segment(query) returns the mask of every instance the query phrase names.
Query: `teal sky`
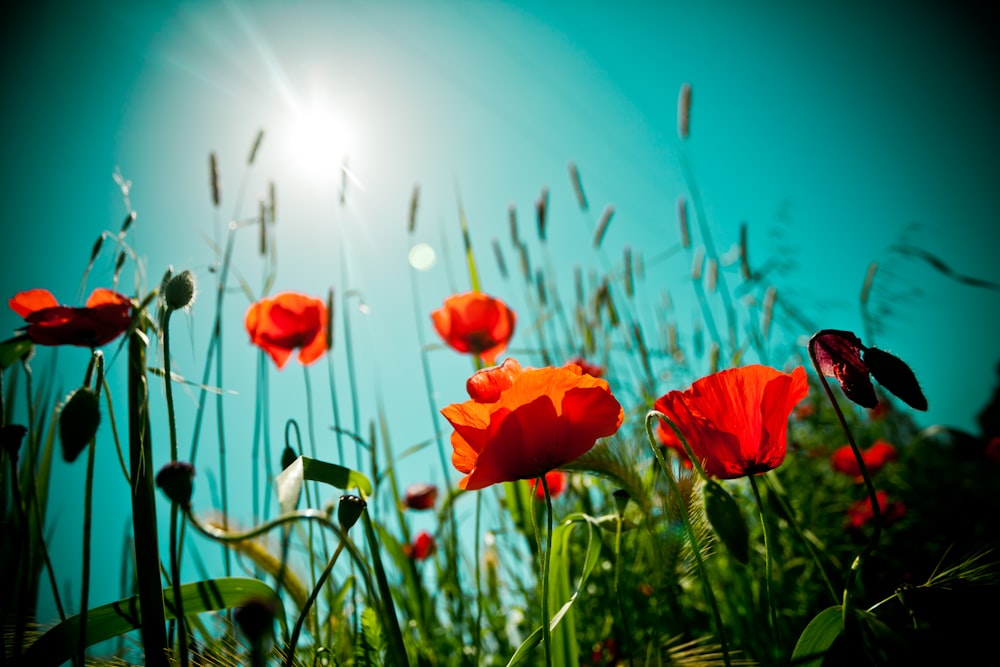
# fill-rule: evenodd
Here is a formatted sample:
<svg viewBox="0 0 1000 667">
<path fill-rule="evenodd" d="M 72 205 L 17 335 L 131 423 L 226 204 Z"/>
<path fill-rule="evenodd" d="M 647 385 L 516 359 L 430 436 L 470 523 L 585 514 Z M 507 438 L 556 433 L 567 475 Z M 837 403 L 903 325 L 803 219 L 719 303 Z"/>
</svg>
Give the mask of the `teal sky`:
<svg viewBox="0 0 1000 667">
<path fill-rule="evenodd" d="M 177 373 L 199 378 L 213 307 L 210 240 L 218 223 L 255 214 L 257 198 L 273 180 L 278 192 L 278 291 L 360 290 L 369 313 L 352 315 L 365 429 L 378 390 L 385 396 L 395 444 L 400 450 L 433 434 L 420 375 L 415 326 L 432 338 L 429 319 L 414 321 L 406 255 L 412 239 L 435 245 L 439 263 L 418 277 L 424 312 L 469 284 L 460 260 L 456 197 L 464 203 L 486 291 L 523 304 L 523 283 L 499 276 L 489 244 L 494 236 L 508 247 L 507 206 L 516 207 L 523 236 L 534 239 L 534 200 L 548 187 L 550 216 L 547 252 L 552 270 L 569 286 L 574 266 L 611 268 L 627 244 L 651 260 L 676 247 L 675 201 L 684 190 L 676 128 L 676 93 L 684 81 L 693 85 L 692 131 L 685 147 L 719 248 L 736 243 L 740 222 L 748 223 L 750 258 L 757 267 L 772 259 L 785 268 L 771 275 L 778 291 L 819 327 L 861 330 L 857 299 L 869 262 L 880 261 L 875 300 L 892 308 L 876 343 L 908 360 L 921 380 L 932 410 L 919 420 L 971 430 L 996 381 L 999 294 L 950 281 L 928 266 L 886 252 L 904 236 L 964 274 L 998 282 L 1000 134 L 995 10 L 986 3 L 792 2 L 624 2 L 466 2 L 413 2 L 266 2 L 42 3 L 19 11 L 0 26 L 5 103 L 0 109 L 6 254 L 0 268 L 3 294 L 46 286 L 64 303 L 77 303 L 111 274 L 107 253 L 81 293 L 81 277 L 94 241 L 103 230 L 117 231 L 126 211 L 112 176 L 117 168 L 130 182 L 138 219 L 130 241 L 144 261 L 146 289 L 170 266 L 193 270 L 204 289 L 192 312 L 173 322 Z M 233 291 L 227 309 L 227 433 L 237 468 L 250 444 L 254 355 L 241 329 L 248 298 Z M 696 317 L 688 282 L 689 261 L 680 257 L 650 266 L 639 293 L 652 304 L 669 288 L 681 325 Z M 73 509 L 82 497 L 82 465 L 57 467 L 56 546 L 72 554 L 79 543 Z M 272 437 L 277 443 L 287 417 L 305 423 L 302 370 L 293 365 L 272 374 Z M 443 350 L 432 354 L 438 405 L 462 399 L 469 360 Z M 321 446 L 330 446 L 325 362 L 311 369 Z M 237 270 L 253 291 L 261 288 L 252 232 L 237 243 Z M 85 352 L 60 350 L 59 382 L 66 392 L 83 378 Z M 104 441 L 98 479 L 120 499 L 123 482 L 109 441 Z M 218 152 L 223 181 L 222 213 L 213 214 L 208 187 L 208 152 Z M 119 545 L 126 514 L 110 505 L 99 529 L 104 540 Z M 600 252 L 590 248 L 594 223 L 606 203 L 616 210 Z M 238 198 L 249 146 L 260 128 L 266 133 L 242 200 Z M 441 478 L 436 462 L 413 459 L 403 482 Z M 567 161 L 578 164 L 590 207 L 578 209 L 567 174 Z M 405 221 L 414 184 L 421 187 L 417 232 L 409 239 Z M 345 207 L 337 202 L 343 160 L 354 175 Z M 193 398 L 180 407 L 180 432 L 190 434 Z M 329 135 L 301 137 L 301 129 L 318 116 Z M 533 346 L 525 325 L 513 342 L 514 351 Z M 4 310 L 0 328 L 12 333 L 21 319 Z M 116 598 L 115 582 L 106 582 L 94 603 Z M 343 383 L 343 333 L 338 331 L 336 368 Z M 341 264 L 337 229 L 342 229 L 348 265 Z M 677 378 L 662 390 L 680 388 L 692 378 Z M 812 331 L 787 331 L 789 344 Z"/>
</svg>

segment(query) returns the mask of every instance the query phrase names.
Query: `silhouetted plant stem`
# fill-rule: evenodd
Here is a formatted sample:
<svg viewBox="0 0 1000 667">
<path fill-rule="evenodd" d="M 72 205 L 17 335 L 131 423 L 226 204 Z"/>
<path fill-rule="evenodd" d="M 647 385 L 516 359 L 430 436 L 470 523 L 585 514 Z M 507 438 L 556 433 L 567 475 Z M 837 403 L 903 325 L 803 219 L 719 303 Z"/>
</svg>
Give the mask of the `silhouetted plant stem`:
<svg viewBox="0 0 1000 667">
<path fill-rule="evenodd" d="M 138 329 L 131 334 L 129 341 L 128 391 L 129 399 L 129 440 L 133 530 L 135 539 L 135 563 L 139 602 L 143 611 L 141 621 L 143 645 L 147 666 L 167 667 L 165 620 L 162 591 L 160 583 L 155 504 L 153 489 L 153 459 L 148 407 L 148 386 L 146 380 L 146 335 Z"/>
<path fill-rule="evenodd" d="M 172 501 L 170 519 L 170 562 L 174 612 L 177 626 L 178 646 L 181 666 L 185 667 L 189 664 L 187 632 L 183 608 L 183 598 L 181 594 L 180 555 L 178 520 L 179 516 L 178 503 Z M 162 330 L 165 397 L 167 412 L 171 462 L 177 462 L 178 456 L 177 431 L 172 386 L 169 323 L 173 309 L 165 306 L 162 319 Z"/>
<path fill-rule="evenodd" d="M 711 586 L 702 557 L 698 540 L 688 514 L 686 504 L 675 479 L 667 464 L 654 436 L 652 428 L 653 420 L 659 418 L 670 426 L 686 445 L 683 435 L 667 416 L 656 410 L 650 410 L 645 417 L 645 426 L 647 441 L 655 456 L 677 506 L 686 533 L 691 544 L 693 557 L 712 612 L 725 665 L 730 667 L 731 663 L 725 631 L 714 592 Z M 704 472 L 694 456 L 690 459 L 703 476 Z"/>
<path fill-rule="evenodd" d="M 851 432 L 844 415 L 821 369 L 816 354 L 816 334 L 814 334 L 808 344 L 809 355 L 821 384 L 836 415 L 857 462 L 867 490 L 873 514 L 872 518 L 874 527 L 869 541 L 851 564 L 843 593 L 843 621 L 846 629 L 850 614 L 853 609 L 852 596 L 857 577 L 863 562 L 877 547 L 882 529 L 882 519 L 877 494 L 861 452 Z"/>
<path fill-rule="evenodd" d="M 369 550 L 377 584 L 382 601 L 383 611 L 383 621 L 390 648 L 390 655 L 393 656 L 392 664 L 404 667 L 409 667 L 409 662 L 395 610 L 390 588 L 382 562 L 376 536 L 371 518 L 366 507 L 362 513 Z"/>
<path fill-rule="evenodd" d="M 77 655 L 76 659 L 80 665 L 85 664 L 86 636 L 89 607 L 91 556 L 92 510 L 94 469 L 95 463 L 96 435 L 89 441 L 85 487 L 83 522 L 83 541 L 80 608 Z M 98 400 L 103 382 L 103 354 L 99 351 L 93 351 L 84 382 L 84 387 L 90 387 L 92 376 L 95 365 L 97 369 L 96 391 Z"/>
<path fill-rule="evenodd" d="M 287 644 L 285 667 L 292 667 L 295 654 L 295 650 L 302 627 L 307 616 L 319 593 L 332 572 L 333 567 L 334 567 L 339 556 L 344 549 L 344 542 L 340 542 L 334 552 L 309 595 L 305 605 L 301 610 L 292 631 Z"/>
</svg>

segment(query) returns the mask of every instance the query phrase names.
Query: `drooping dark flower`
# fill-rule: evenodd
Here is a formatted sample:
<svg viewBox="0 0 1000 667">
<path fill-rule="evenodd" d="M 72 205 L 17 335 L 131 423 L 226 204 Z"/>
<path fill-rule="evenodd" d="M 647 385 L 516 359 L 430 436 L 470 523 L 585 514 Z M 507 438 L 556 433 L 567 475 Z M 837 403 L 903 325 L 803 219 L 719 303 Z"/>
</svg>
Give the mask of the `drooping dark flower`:
<svg viewBox="0 0 1000 667">
<path fill-rule="evenodd" d="M 80 387 L 68 396 L 60 409 L 59 420 L 59 431 L 64 460 L 71 463 L 75 460 L 96 435 L 100 421 L 100 410 L 99 401 L 94 391 L 87 387 Z"/>
<path fill-rule="evenodd" d="M 182 461 L 173 461 L 165 464 L 156 475 L 155 483 L 171 501 L 182 507 L 189 507 L 193 492 L 193 481 L 195 473 L 194 466 L 190 463 Z"/>
<path fill-rule="evenodd" d="M 673 391 L 659 398 L 653 406 L 672 420 L 678 427 L 708 475 L 720 479 L 729 479 L 762 473 L 777 467 L 783 462 L 786 453 L 787 421 L 792 410 L 809 392 L 804 368 L 798 366 L 790 375 L 762 365 L 752 365 L 746 367 L 724 370 L 697 380 L 687 391 Z"/>
<path fill-rule="evenodd" d="M 466 384 L 472 400 L 444 407 L 442 413 L 455 429 L 451 437 L 453 466 L 467 475 L 458 483 L 460 488 L 472 490 L 503 482 L 536 478 L 575 459 L 592 448 L 598 438 L 614 434 L 623 421 L 623 409 L 612 394 L 606 381 L 582 373 L 579 367 L 524 369 L 513 359 L 507 359 L 502 365 L 478 371 Z"/>
<path fill-rule="evenodd" d="M 874 377 L 882 386 L 915 409 L 927 410 L 927 402 L 913 373 L 907 364 L 894 355 L 874 347 L 866 347 L 856 335 L 847 331 L 828 329 L 815 333 L 809 343 L 810 352 L 814 355 L 820 372 L 825 376 L 836 378 L 847 398 L 865 408 L 874 409 L 879 405 L 870 377 Z"/>
<path fill-rule="evenodd" d="M 298 361 L 304 365 L 309 365 L 321 357 L 326 351 L 327 327 L 327 309 L 324 300 L 295 292 L 284 292 L 271 297 L 266 297 L 251 305 L 246 314 L 245 326 L 253 344 L 264 350 L 272 359 L 279 369 L 283 368 L 294 350 L 299 348 Z"/>
<path fill-rule="evenodd" d="M 441 308 L 433 311 L 431 315 L 434 328 L 447 345 L 459 352 L 478 355 L 487 366 L 494 364 L 498 355 L 505 350 L 514 332 L 516 321 L 516 315 L 503 301 L 479 292 L 469 292 L 448 297 Z"/>
<path fill-rule="evenodd" d="M 406 508 L 414 510 L 425 510 L 434 508 L 438 493 L 438 489 L 435 485 L 426 483 L 417 483 L 406 487 L 403 504 Z"/>
<path fill-rule="evenodd" d="M 51 346 L 68 345 L 95 348 L 114 340 L 128 329 L 131 321 L 132 302 L 128 297 L 108 289 L 100 288 L 94 290 L 83 307 L 72 307 L 60 305 L 51 292 L 43 289 L 34 289 L 18 293 L 9 300 L 9 307 L 26 320 L 25 334 L 34 344 Z"/>
</svg>

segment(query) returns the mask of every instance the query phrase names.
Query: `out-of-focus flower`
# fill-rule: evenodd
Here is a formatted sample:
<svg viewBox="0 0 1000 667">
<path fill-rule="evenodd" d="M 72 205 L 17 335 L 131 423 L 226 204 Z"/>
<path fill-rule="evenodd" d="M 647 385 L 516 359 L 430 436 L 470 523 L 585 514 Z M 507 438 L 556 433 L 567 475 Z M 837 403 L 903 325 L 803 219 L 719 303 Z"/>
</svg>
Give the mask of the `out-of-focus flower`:
<svg viewBox="0 0 1000 667">
<path fill-rule="evenodd" d="M 37 289 L 20 292 L 9 300 L 9 307 L 28 322 L 24 332 L 32 342 L 39 345 L 71 345 L 94 348 L 112 341 L 127 330 L 131 321 L 132 302 L 128 297 L 108 289 L 100 288 L 93 291 L 83 307 L 61 306 L 49 290 Z"/>
<path fill-rule="evenodd" d="M 779 467 L 786 455 L 787 421 L 792 410 L 809 392 L 804 368 L 798 366 L 790 375 L 762 365 L 752 365 L 746 367 L 724 370 L 698 380 L 686 391 L 672 391 L 657 400 L 654 407 L 674 421 L 687 440 L 696 458 L 702 462 L 706 473 L 714 478 L 729 479 L 758 474 Z"/>
<path fill-rule="evenodd" d="M 568 482 L 568 474 L 561 471 L 554 470 L 546 473 L 544 477 L 549 488 L 550 497 L 555 498 L 562 494 L 566 489 Z M 534 494 L 537 499 L 545 499 L 544 489 L 540 483 L 534 485 Z"/>
<path fill-rule="evenodd" d="M 866 497 L 851 504 L 847 509 L 845 515 L 845 525 L 851 529 L 862 529 L 874 516 L 870 499 Z M 905 515 L 906 507 L 902 501 L 896 501 L 890 502 L 888 492 L 881 490 L 877 490 L 876 495 L 883 524 L 889 524 L 897 521 Z"/>
<path fill-rule="evenodd" d="M 498 355 L 505 350 L 514 332 L 516 321 L 516 315 L 503 301 L 479 292 L 469 292 L 448 297 L 441 308 L 432 312 L 431 316 L 434 328 L 447 345 L 459 352 L 477 355 L 488 365 L 494 364 Z"/>
<path fill-rule="evenodd" d="M 299 348 L 298 361 L 304 365 L 309 365 L 321 357 L 326 350 L 327 328 L 327 309 L 324 300 L 294 292 L 284 292 L 271 297 L 266 297 L 251 305 L 245 316 L 245 326 L 253 344 L 265 351 L 272 359 L 279 369 L 283 368 L 294 350 Z"/>
<path fill-rule="evenodd" d="M 816 410 L 814 403 L 810 402 L 802 403 L 798 405 L 793 409 L 792 416 L 797 420 L 805 420 L 810 418 L 815 414 Z"/>
<path fill-rule="evenodd" d="M 502 365 L 478 371 L 466 384 L 472 401 L 446 406 L 441 412 L 455 429 L 451 437 L 453 466 L 467 475 L 459 482 L 459 488 L 473 490 L 502 482 L 536 478 L 575 459 L 591 449 L 599 438 L 614 434 L 623 421 L 623 409 L 612 394 L 606 381 L 583 373 L 578 367 L 522 369 L 516 360 L 508 359 Z"/>
<path fill-rule="evenodd" d="M 60 409 L 59 420 L 59 433 L 65 462 L 73 462 L 86 447 L 96 435 L 100 422 L 100 407 L 99 400 L 95 392 L 88 387 L 83 386 L 73 391 L 67 398 Z"/>
<path fill-rule="evenodd" d="M 276 598 L 253 597 L 235 608 L 233 612 L 234 619 L 247 638 L 256 643 L 267 639 L 273 634 L 273 625 L 278 608 Z"/>
<path fill-rule="evenodd" d="M 604 368 L 598 365 L 591 363 L 578 355 L 570 360 L 564 365 L 568 366 L 573 365 L 579 366 L 584 373 L 601 379 L 604 375 Z"/>
<path fill-rule="evenodd" d="M 414 510 L 425 510 L 434 508 L 438 493 L 438 488 L 434 485 L 426 483 L 415 483 L 406 488 L 403 504 L 406 508 Z"/>
<path fill-rule="evenodd" d="M 889 462 L 897 460 L 897 449 L 885 440 L 879 439 L 868 448 L 861 452 L 863 460 L 869 474 L 873 474 Z M 850 445 L 844 445 L 834 451 L 831 457 L 831 464 L 834 471 L 854 478 L 858 481 L 863 479 L 857 459 L 854 455 Z"/>
<path fill-rule="evenodd" d="M 593 647 L 591 658 L 591 663 L 592 667 L 606 667 L 609 665 L 617 665 L 621 656 L 616 641 L 612 638 L 606 638 Z"/>
<path fill-rule="evenodd" d="M 430 557 L 436 550 L 436 542 L 433 536 L 426 531 L 421 531 L 414 539 L 412 544 L 402 546 L 407 557 L 417 561 L 423 561 Z"/>
<path fill-rule="evenodd" d="M 1000 436 L 995 436 L 986 443 L 984 450 L 986 457 L 996 461 L 1000 461 Z"/>
</svg>

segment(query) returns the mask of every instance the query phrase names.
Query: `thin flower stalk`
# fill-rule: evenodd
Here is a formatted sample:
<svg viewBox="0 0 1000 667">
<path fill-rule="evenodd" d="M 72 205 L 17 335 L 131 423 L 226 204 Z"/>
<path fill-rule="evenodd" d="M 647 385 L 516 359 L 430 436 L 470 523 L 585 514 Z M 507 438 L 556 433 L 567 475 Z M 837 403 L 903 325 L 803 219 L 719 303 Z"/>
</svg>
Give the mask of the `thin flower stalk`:
<svg viewBox="0 0 1000 667">
<path fill-rule="evenodd" d="M 676 481 L 665 460 L 653 432 L 653 419 L 660 419 L 671 425 L 670 419 L 660 411 L 652 410 L 646 414 L 645 425 L 647 441 L 655 456 L 679 511 L 685 531 L 691 544 L 693 557 L 712 612 L 718 638 L 726 667 L 731 667 L 731 662 L 725 630 L 715 595 L 710 583 L 705 565 L 701 555 L 700 545 L 688 515 L 684 500 Z M 674 430 L 680 431 L 673 425 Z"/>
<path fill-rule="evenodd" d="M 542 571 L 543 583 L 542 598 L 542 615 L 543 647 L 546 667 L 552 667 L 552 658 L 549 604 L 550 568 L 552 544 L 553 524 L 551 495 L 548 483 L 545 475 L 540 475 L 539 480 L 543 490 L 546 510 L 546 538 L 544 550 L 544 561 Z M 541 549 L 541 543 L 538 548 Z"/>
<path fill-rule="evenodd" d="M 80 665 L 84 665 L 86 644 L 86 632 L 88 616 L 90 583 L 93 493 L 96 441 L 96 434 L 89 443 L 84 498 L 83 531 L 82 571 L 81 578 L 80 627 L 78 641 L 77 660 Z M 84 386 L 90 386 L 92 372 L 96 364 L 97 377 L 95 385 L 99 394 L 103 384 L 104 368 L 103 354 L 99 351 L 93 351 L 86 375 Z"/>
</svg>

